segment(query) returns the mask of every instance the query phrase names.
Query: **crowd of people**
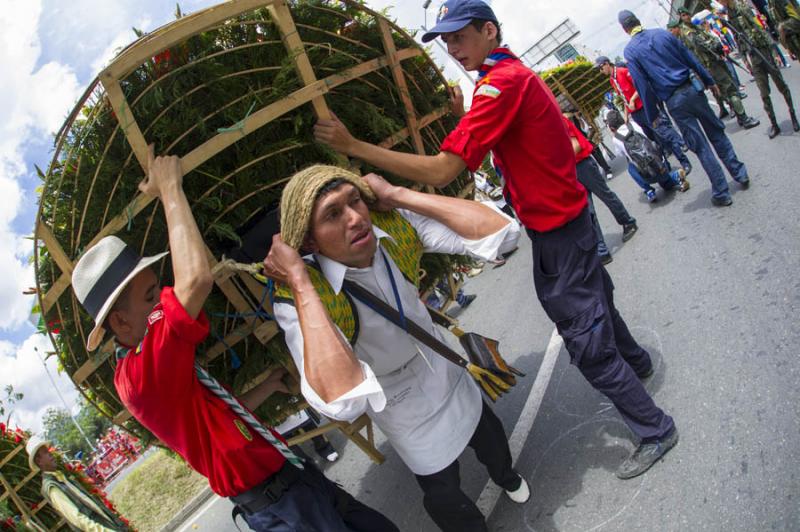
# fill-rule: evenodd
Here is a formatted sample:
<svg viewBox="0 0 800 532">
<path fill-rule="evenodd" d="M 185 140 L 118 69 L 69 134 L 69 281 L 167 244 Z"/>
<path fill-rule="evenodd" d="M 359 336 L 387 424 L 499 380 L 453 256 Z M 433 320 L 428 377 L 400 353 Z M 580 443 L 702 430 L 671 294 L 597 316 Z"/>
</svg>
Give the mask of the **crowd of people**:
<svg viewBox="0 0 800 532">
<path fill-rule="evenodd" d="M 504 199 L 519 222 L 492 204 L 428 193 L 393 185 L 374 173 L 363 177 L 339 167 L 314 165 L 293 175 L 281 193 L 280 233 L 273 236 L 263 270 L 276 283 L 273 312 L 299 373 L 301 392 L 312 408 L 330 418 L 351 421 L 367 412 L 419 483 L 426 512 L 442 531 L 486 531 L 486 518 L 461 487 L 458 458 L 468 446 L 512 502 L 524 505 L 532 495 L 526 480 L 514 466 L 504 428 L 468 372 L 446 360 L 438 346 L 418 338 L 441 336 L 419 295 L 419 259 L 423 252 L 461 254 L 489 262 L 515 249 L 523 229 L 532 242 L 533 290 L 561 336 L 573 366 L 612 402 L 636 440 L 636 450 L 619 465 L 616 476 L 625 480 L 643 474 L 678 443 L 678 429 L 672 417 L 657 405 L 643 384 L 655 372 L 651 356 L 635 339 L 614 302 L 614 284 L 603 263 L 602 238 L 590 198 L 595 195 L 612 211 L 627 241 L 637 232 L 638 224 L 609 186 L 594 157 L 597 149 L 562 110 L 546 84 L 503 43 L 501 26 L 490 6 L 479 0 L 449 0 L 442 5 L 436 25 L 421 37 L 425 43 L 440 37 L 449 52 L 467 70 L 479 73 L 471 106 L 434 156 L 397 152 L 354 138 L 338 119 L 318 120 L 314 138 L 341 153 L 424 186 L 444 187 L 466 170 L 477 172 L 489 153 L 505 182 Z M 354 498 L 290 448 L 279 433 L 264 425 L 250 412 L 272 393 L 289 391 L 279 371 L 240 397 L 235 397 L 195 361 L 197 347 L 210 332 L 203 306 L 214 284 L 204 243 L 183 190 L 180 160 L 173 156 L 156 157 L 151 146 L 147 176 L 139 189 L 161 200 L 168 229 L 174 285 L 161 288 L 154 267 L 166 254 L 143 258 L 116 236 L 105 237 L 83 254 L 72 274 L 74 295 L 94 321 L 86 349 L 95 350 L 108 331 L 117 343 L 115 385 L 122 403 L 141 424 L 207 478 L 214 492 L 233 501 L 236 510 L 253 530 L 389 531 L 398 529 L 388 518 Z M 656 182 L 666 189 L 687 190 L 691 168 L 682 143 L 696 154 L 711 183 L 713 205 L 731 205 L 730 191 L 717 156 L 743 189 L 750 179 L 703 91 L 709 89 L 729 105 L 744 128 L 758 125 L 743 109 L 737 85 L 715 79 L 710 71 L 723 76 L 723 62 L 705 64 L 677 37 L 664 29 L 644 29 L 632 11 L 621 11 L 618 20 L 631 39 L 625 50 L 627 69 L 602 58 L 598 63 L 624 101 L 624 109 L 605 115 L 616 146 L 649 191 Z M 744 32 L 752 36 L 747 53 L 754 75 L 777 78 L 748 21 L 754 15 L 733 1 L 723 1 L 740 48 Z M 680 170 L 672 170 L 664 154 L 679 156 Z M 682 21 L 686 35 L 699 30 Z M 683 139 L 672 129 L 669 116 L 677 124 Z"/>
</svg>

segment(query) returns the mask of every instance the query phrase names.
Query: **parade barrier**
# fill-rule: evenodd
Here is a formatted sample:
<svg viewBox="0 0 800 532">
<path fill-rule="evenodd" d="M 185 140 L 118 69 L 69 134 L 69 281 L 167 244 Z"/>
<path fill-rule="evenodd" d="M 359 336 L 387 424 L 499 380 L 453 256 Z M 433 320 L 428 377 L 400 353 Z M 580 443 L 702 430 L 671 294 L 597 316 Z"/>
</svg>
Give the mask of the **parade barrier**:
<svg viewBox="0 0 800 532">
<path fill-rule="evenodd" d="M 596 118 L 603 104 L 605 93 L 611 90 L 608 77 L 592 64 L 584 59 L 539 73 L 540 77 L 544 80 L 561 104 L 568 103 L 578 111 L 587 122 L 592 126 L 591 141 L 598 145 L 602 140 L 602 129 L 597 126 Z"/>
<path fill-rule="evenodd" d="M 405 31 L 355 0 L 332 1 L 234 0 L 187 16 L 177 13 L 177 20 L 141 38 L 121 52 L 90 85 L 58 133 L 52 163 L 41 175 L 43 182 L 34 240 L 34 258 L 40 313 L 61 365 L 81 392 L 97 409 L 147 442 L 153 438 L 123 407 L 113 386 L 114 346 L 108 339 L 96 353 L 86 353 L 86 337 L 93 326 L 70 289 L 70 274 L 82 253 L 105 236 L 115 234 L 146 256 L 168 249 L 167 227 L 158 201 L 137 191 L 147 164 L 147 145 L 154 142 L 156 153 L 179 155 L 184 176 L 183 186 L 205 242 L 216 285 L 205 306 L 212 327 L 209 339 L 198 348 L 198 362 L 237 394 L 245 393 L 283 366 L 293 378 L 293 393 L 299 393 L 298 374 L 271 314 L 269 290 L 250 273 L 226 268 L 225 256 L 256 263 L 261 257 L 249 255 L 248 242 L 263 231 L 291 174 L 313 163 L 359 166 L 312 140 L 315 120 L 336 114 L 357 138 L 411 153 L 433 153 L 457 121 L 449 113 L 448 87 L 437 67 Z M 352 424 L 334 422 L 319 431 L 339 430 L 378 462 L 383 458 L 374 447 L 371 420 L 364 416 Z M 276 394 L 255 412 L 272 425 L 308 405 L 300 398 Z M 449 257 L 423 257 L 426 290 L 454 269 Z M 471 185 L 466 172 L 442 192 L 450 195 L 468 196 Z M 164 285 L 171 284 L 170 256 L 156 267 Z M 409 184 L 388 175 L 396 183 Z"/>
</svg>

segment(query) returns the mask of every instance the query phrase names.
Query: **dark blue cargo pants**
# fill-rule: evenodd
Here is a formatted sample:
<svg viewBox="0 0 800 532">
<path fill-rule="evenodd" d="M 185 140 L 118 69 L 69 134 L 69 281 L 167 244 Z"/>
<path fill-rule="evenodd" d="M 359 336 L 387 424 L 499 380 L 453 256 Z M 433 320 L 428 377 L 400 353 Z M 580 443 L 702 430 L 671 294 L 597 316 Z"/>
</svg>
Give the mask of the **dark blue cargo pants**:
<svg viewBox="0 0 800 532">
<path fill-rule="evenodd" d="M 624 420 L 637 437 L 646 442 L 663 438 L 674 429 L 673 419 L 657 407 L 637 376 L 647 373 L 652 366 L 650 356 L 633 338 L 613 302 L 613 283 L 596 253 L 597 240 L 586 208 L 576 219 L 553 231 L 543 232 L 527 231 L 533 242 L 533 276 L 537 295 L 546 313 L 555 324 L 563 339 L 571 360 L 593 387 L 607 396 L 617 408 Z"/>
</svg>

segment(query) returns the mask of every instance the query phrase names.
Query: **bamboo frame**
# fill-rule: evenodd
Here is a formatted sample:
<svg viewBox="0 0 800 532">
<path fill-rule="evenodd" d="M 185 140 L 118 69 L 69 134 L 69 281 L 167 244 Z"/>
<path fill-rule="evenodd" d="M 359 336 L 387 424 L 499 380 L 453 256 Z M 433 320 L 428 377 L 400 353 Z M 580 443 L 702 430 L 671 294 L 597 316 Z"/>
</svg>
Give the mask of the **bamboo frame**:
<svg viewBox="0 0 800 532">
<path fill-rule="evenodd" d="M 383 50 L 368 48 L 381 55 L 318 79 L 286 0 L 233 0 L 179 19 L 153 32 L 127 48 L 95 79 L 57 136 L 57 147 L 51 167 L 58 162 L 62 146 L 84 103 L 107 98 L 107 105 L 95 104 L 93 118 L 111 108 L 119 123 L 106 143 L 102 155 L 103 160 L 120 131 L 131 147 L 131 152 L 118 173 L 112 189 L 113 195 L 131 159 L 135 157 L 144 176 L 148 159 L 147 135 L 154 123 L 139 125 L 132 110 L 142 95 L 130 103 L 124 93 L 122 82 L 142 65 L 161 52 L 205 31 L 223 27 L 230 19 L 265 7 L 279 32 L 284 47 L 303 85 L 281 100 L 256 109 L 238 123 L 236 131 L 219 132 L 181 156 L 181 170 L 186 175 L 241 139 L 302 106 L 310 104 L 318 118 L 332 117 L 324 96 L 337 87 L 354 80 L 360 80 L 375 88 L 365 76 L 375 73 L 388 82 L 381 69 L 388 69 L 399 94 L 407 126 L 380 143 L 390 148 L 410 138 L 415 152 L 425 154 L 422 130 L 443 118 L 450 111 L 445 106 L 419 118 L 414 107 L 403 62 L 424 55 L 423 49 L 416 45 L 398 50 L 393 37 L 393 32 L 413 42 L 400 27 L 354 0 L 342 0 L 347 4 L 376 18 L 380 30 Z M 39 290 L 40 306 L 44 315 L 56 308 L 59 316 L 71 310 L 58 301 L 69 286 L 74 261 L 79 259 L 81 238 L 87 213 L 88 200 L 81 210 L 77 235 L 73 232 L 69 250 L 65 250 L 54 234 L 53 220 L 45 220 L 40 206 L 34 243 L 38 284 L 39 280 L 39 245 L 44 246 L 61 272 L 46 292 Z M 279 332 L 275 322 L 249 316 L 197 359 L 204 364 L 209 363 L 246 337 L 254 336 L 259 343 L 266 344 Z M 248 275 L 241 273 L 233 275 L 220 270 L 215 273 L 215 284 L 239 314 L 252 313 L 263 288 Z M 152 197 L 137 193 L 122 211 L 106 221 L 108 206 L 103 214 L 102 228 L 90 239 L 87 249 L 104 237 L 118 232 L 147 208 L 152 206 L 145 235 L 149 232 L 158 208 Z M 329 430 L 340 430 L 374 460 L 381 462 L 384 457 L 374 449 L 372 427 L 368 417 L 362 416 L 355 424 L 331 423 Z M 106 342 L 98 355 L 84 360 L 71 376 L 78 388 L 91 387 L 98 369 L 113 358 L 113 344 Z M 131 414 L 123 408 L 114 415 L 113 422 L 119 425 L 131 418 Z M 293 389 L 299 390 L 299 374 L 290 359 L 285 365 L 294 378 Z M 99 165 L 91 182 L 88 197 L 90 201 L 100 171 Z M 267 377 L 271 368 L 246 383 L 250 386 Z M 211 249 L 206 249 L 211 267 L 217 266 L 217 259 Z M 76 300 L 71 296 L 73 314 L 78 312 Z M 415 79 L 409 78 L 414 88 L 421 90 Z M 76 363 L 78 359 L 70 346 L 70 355 Z M 73 229 L 78 214 L 73 207 Z M 359 434 L 362 428 L 367 428 L 367 438 Z M 191 130 L 172 143 L 177 145 Z M 144 91 L 151 91 L 158 79 Z M 225 179 L 244 169 L 238 168 Z M 210 59 L 205 55 L 195 61 Z M 73 160 L 71 151 L 66 161 Z M 341 39 L 353 41 L 347 37 L 339 35 Z M 246 71 L 229 75 L 245 75 Z M 177 68 L 189 68 L 191 64 Z"/>
</svg>

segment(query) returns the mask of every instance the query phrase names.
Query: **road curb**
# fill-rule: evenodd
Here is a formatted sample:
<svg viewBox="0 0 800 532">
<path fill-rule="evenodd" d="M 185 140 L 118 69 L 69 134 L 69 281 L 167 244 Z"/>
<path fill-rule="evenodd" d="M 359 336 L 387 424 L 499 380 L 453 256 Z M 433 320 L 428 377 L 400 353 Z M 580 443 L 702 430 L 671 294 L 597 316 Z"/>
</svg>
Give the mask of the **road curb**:
<svg viewBox="0 0 800 532">
<path fill-rule="evenodd" d="M 214 492 L 209 487 L 205 487 L 202 491 L 186 504 L 165 526 L 161 528 L 160 532 L 171 532 L 178 529 L 186 520 L 214 495 Z"/>
</svg>

